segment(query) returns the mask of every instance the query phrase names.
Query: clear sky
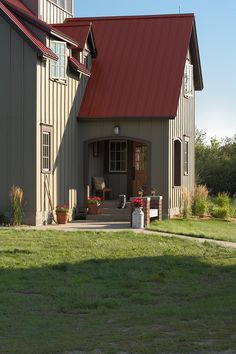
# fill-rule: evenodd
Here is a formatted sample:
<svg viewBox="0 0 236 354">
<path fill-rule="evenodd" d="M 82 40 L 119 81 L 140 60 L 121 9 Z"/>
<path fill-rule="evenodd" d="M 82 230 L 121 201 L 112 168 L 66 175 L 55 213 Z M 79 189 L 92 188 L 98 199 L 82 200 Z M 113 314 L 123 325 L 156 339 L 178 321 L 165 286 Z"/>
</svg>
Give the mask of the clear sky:
<svg viewBox="0 0 236 354">
<path fill-rule="evenodd" d="M 236 0 L 126 0 L 93 0 L 89 1 L 75 0 L 75 15 L 80 17 L 89 16 L 126 15 L 158 14 L 173 13 L 191 13 L 195 13 L 196 17 L 197 28 L 204 83 L 204 90 L 201 92 L 197 92 L 196 117 L 196 123 L 198 128 L 207 132 L 208 137 L 215 137 L 219 138 L 236 135 Z"/>
</svg>

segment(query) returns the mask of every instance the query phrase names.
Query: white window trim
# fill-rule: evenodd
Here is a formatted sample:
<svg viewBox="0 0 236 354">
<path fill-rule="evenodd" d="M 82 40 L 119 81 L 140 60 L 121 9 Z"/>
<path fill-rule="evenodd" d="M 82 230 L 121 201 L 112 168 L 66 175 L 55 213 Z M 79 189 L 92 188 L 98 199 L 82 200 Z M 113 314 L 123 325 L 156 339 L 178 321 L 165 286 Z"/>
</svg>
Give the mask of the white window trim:
<svg viewBox="0 0 236 354">
<path fill-rule="evenodd" d="M 53 128 L 51 125 L 41 124 L 41 161 L 41 173 L 45 173 L 50 174 L 52 170 L 52 157 L 53 139 Z M 49 143 L 49 168 L 44 168 L 43 165 L 43 134 L 45 133 L 49 134 L 50 139 Z"/>
<path fill-rule="evenodd" d="M 62 10 L 68 14 L 71 15 L 73 15 L 74 11 L 73 0 L 72 3 L 72 7 L 71 5 L 72 11 L 72 12 L 69 11 L 53 1 L 54 0 L 48 0 L 48 1 L 58 8 Z"/>
<path fill-rule="evenodd" d="M 60 82 L 65 83 L 67 80 L 66 70 L 67 66 L 67 52 L 66 54 L 67 47 L 66 42 L 57 41 L 55 40 L 51 40 L 50 43 L 50 49 L 52 49 L 52 43 L 56 43 L 64 45 L 65 50 L 65 54 L 64 56 L 65 60 L 64 67 L 65 76 L 63 77 L 57 76 L 53 76 L 51 73 L 51 69 L 52 65 L 58 64 L 57 63 L 50 61 L 50 65 L 49 72 L 50 79 L 57 81 L 62 81 Z M 56 53 L 55 53 L 56 55 L 58 54 Z"/>
<path fill-rule="evenodd" d="M 125 140 L 110 140 L 109 143 L 109 173 L 127 173 L 127 141 Z M 125 143 L 125 169 L 123 170 L 112 170 L 111 167 L 111 143 Z"/>
<path fill-rule="evenodd" d="M 183 168 L 184 176 L 188 176 L 189 174 L 189 143 L 190 139 L 188 135 L 187 137 L 185 134 L 184 139 L 183 154 L 184 154 L 183 159 Z M 186 166 L 185 161 L 185 149 L 186 145 L 184 144 L 188 143 L 188 159 L 187 163 L 188 169 L 186 172 L 185 164 Z"/>
<path fill-rule="evenodd" d="M 194 88 L 193 87 L 193 66 L 188 60 L 185 65 L 184 74 L 184 97 L 187 98 L 193 97 Z"/>
</svg>

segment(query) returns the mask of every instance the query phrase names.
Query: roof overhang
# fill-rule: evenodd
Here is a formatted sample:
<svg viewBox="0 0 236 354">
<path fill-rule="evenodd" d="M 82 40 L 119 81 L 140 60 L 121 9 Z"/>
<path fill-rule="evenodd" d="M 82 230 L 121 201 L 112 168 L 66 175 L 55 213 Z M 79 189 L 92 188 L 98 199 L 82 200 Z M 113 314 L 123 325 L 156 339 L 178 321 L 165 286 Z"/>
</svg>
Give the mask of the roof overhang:
<svg viewBox="0 0 236 354">
<path fill-rule="evenodd" d="M 204 85 L 203 83 L 203 79 L 201 67 L 200 54 L 199 50 L 197 34 L 196 27 L 195 18 L 193 21 L 193 27 L 190 42 L 190 48 L 191 58 L 193 63 L 194 71 L 194 76 L 195 88 L 198 92 L 199 91 L 203 90 Z"/>
<path fill-rule="evenodd" d="M 88 77 L 92 76 L 91 75 L 91 72 L 87 69 L 85 65 L 81 63 L 75 58 L 71 56 L 69 56 L 68 59 L 70 65 L 72 69 L 78 73 L 80 73 Z"/>
</svg>

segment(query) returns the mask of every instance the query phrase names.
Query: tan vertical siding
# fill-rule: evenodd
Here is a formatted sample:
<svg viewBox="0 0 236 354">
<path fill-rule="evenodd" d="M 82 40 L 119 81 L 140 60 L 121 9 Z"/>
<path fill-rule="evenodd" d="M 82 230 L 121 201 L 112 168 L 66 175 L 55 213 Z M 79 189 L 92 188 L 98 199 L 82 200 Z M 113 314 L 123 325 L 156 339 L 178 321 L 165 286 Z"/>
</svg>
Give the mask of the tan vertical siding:
<svg viewBox="0 0 236 354">
<path fill-rule="evenodd" d="M 78 152 L 79 148 L 78 137 L 78 125 L 77 116 L 83 92 L 82 87 L 84 88 L 87 80 L 83 76 L 79 81 L 79 76 L 72 73 L 67 66 L 67 73 L 66 82 L 59 82 L 50 79 L 50 62 L 47 61 L 43 64 L 38 60 L 37 71 L 37 171 L 37 211 L 38 223 L 46 222 L 50 208 L 48 198 L 45 192 L 45 174 L 41 172 L 41 131 L 40 124 L 43 124 L 52 126 L 53 143 L 52 144 L 52 173 L 48 174 L 48 178 L 50 183 L 50 190 L 53 206 L 63 203 L 68 203 L 71 209 L 77 204 L 78 184 L 79 176 L 80 172 L 79 168 L 83 160 L 79 160 Z"/>
<path fill-rule="evenodd" d="M 184 97 L 184 89 L 182 84 L 177 115 L 175 119 L 170 121 L 169 126 L 169 137 L 170 135 L 169 144 L 169 196 L 170 214 L 173 215 L 179 212 L 182 198 L 182 192 L 185 187 L 189 192 L 193 190 L 195 181 L 195 96 L 187 98 Z M 173 176 L 174 178 L 174 168 L 173 170 L 174 163 L 173 156 L 174 150 L 173 146 L 175 138 L 179 138 L 181 141 L 181 159 L 182 163 L 181 170 L 181 187 L 174 187 Z M 189 174 L 186 176 L 184 176 L 183 165 L 183 161 L 184 135 L 189 136 Z M 189 52 L 187 57 L 190 58 Z"/>
<path fill-rule="evenodd" d="M 42 0 L 40 1 L 39 12 L 39 17 L 44 21 L 48 23 L 63 23 L 66 18 L 71 18 L 72 16 L 73 15 L 64 10 L 55 4 L 48 0 Z"/>
</svg>

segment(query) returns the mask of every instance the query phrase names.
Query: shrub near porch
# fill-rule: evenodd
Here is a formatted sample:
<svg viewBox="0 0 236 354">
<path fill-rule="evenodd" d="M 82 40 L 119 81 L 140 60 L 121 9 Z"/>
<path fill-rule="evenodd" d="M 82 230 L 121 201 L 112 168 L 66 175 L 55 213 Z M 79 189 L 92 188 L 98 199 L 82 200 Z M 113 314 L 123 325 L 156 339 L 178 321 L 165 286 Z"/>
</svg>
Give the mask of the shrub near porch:
<svg viewBox="0 0 236 354">
<path fill-rule="evenodd" d="M 235 331 L 236 303 L 235 295 L 236 259 L 236 250 L 221 248 L 208 243 L 202 244 L 192 241 L 164 238 L 154 235 L 127 233 L 89 233 L 81 232 L 74 233 L 13 230 L 0 230 L 0 353 L 36 354 L 77 352 L 86 353 L 116 353 L 121 352 L 134 353 L 213 353 L 234 352 L 236 347 Z"/>
</svg>

